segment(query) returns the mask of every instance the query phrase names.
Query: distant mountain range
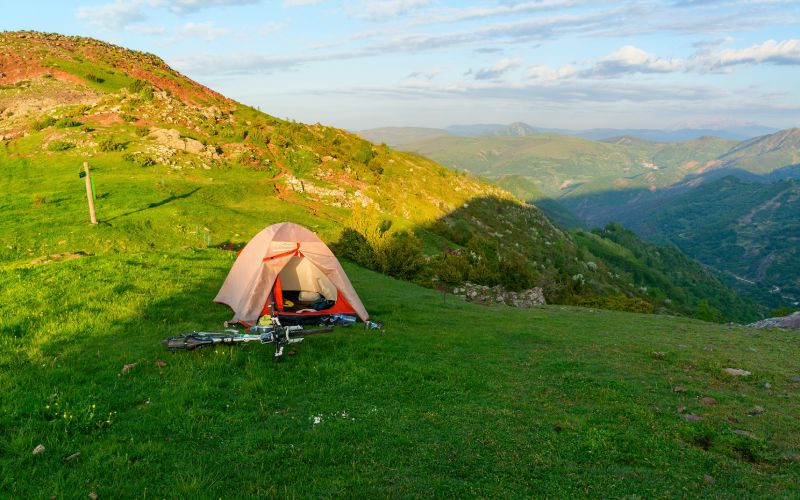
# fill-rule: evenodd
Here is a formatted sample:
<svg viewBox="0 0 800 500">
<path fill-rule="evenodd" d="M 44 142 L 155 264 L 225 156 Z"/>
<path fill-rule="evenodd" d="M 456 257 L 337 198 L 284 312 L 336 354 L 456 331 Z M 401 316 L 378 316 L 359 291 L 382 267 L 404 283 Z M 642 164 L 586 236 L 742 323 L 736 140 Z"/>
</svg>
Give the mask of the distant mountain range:
<svg viewBox="0 0 800 500">
<path fill-rule="evenodd" d="M 443 128 L 397 127 L 376 128 L 357 132 L 361 136 L 375 143 L 385 143 L 391 146 L 398 146 L 419 141 L 448 135 L 464 137 L 493 136 L 522 136 L 540 134 L 554 134 L 578 137 L 594 140 L 605 140 L 625 136 L 650 142 L 681 142 L 693 140 L 703 137 L 716 137 L 724 139 L 740 141 L 777 132 L 779 129 L 757 125 L 716 128 L 647 129 L 622 129 L 604 128 L 581 130 L 565 129 L 533 126 L 522 122 L 515 122 L 510 124 L 489 124 L 453 125 Z"/>
</svg>

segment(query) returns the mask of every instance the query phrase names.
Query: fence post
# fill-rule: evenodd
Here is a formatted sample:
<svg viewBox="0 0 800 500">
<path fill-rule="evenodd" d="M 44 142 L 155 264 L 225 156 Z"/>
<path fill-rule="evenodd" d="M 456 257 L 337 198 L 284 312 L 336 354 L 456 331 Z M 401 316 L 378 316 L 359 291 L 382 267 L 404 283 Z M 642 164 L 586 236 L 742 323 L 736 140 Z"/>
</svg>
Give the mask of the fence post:
<svg viewBox="0 0 800 500">
<path fill-rule="evenodd" d="M 90 218 L 91 224 L 97 224 L 97 220 L 95 212 L 94 199 L 93 193 L 91 176 L 89 167 L 88 162 L 84 162 L 83 164 L 85 175 L 85 182 Z"/>
</svg>

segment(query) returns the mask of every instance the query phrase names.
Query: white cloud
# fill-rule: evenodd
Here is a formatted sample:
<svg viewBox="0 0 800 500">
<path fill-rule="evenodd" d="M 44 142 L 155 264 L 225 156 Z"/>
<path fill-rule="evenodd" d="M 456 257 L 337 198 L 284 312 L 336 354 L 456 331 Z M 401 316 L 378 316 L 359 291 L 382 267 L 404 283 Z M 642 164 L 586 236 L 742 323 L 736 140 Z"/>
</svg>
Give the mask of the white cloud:
<svg viewBox="0 0 800 500">
<path fill-rule="evenodd" d="M 208 41 L 212 41 L 221 36 L 227 35 L 230 32 L 226 29 L 216 27 L 210 22 L 197 23 L 193 22 L 187 22 L 176 30 L 175 35 L 175 39 L 196 38 L 202 39 Z"/>
<path fill-rule="evenodd" d="M 261 0 L 116 0 L 112 3 L 93 6 L 79 6 L 76 12 L 76 17 L 87 22 L 93 26 L 108 29 L 128 29 L 131 25 L 147 20 L 150 9 L 163 8 L 179 15 L 195 12 L 211 7 L 245 5 L 260 3 Z"/>
<path fill-rule="evenodd" d="M 528 73 L 528 77 L 533 80 L 544 81 L 553 81 L 568 78 L 574 76 L 576 71 L 574 67 L 570 65 L 566 65 L 556 69 L 541 65 L 536 65 L 529 68 Z"/>
<path fill-rule="evenodd" d="M 515 2 L 502 3 L 498 5 L 486 6 L 474 6 L 462 8 L 454 8 L 441 10 L 417 21 L 423 24 L 436 23 L 451 23 L 474 19 L 479 19 L 504 15 L 522 14 L 531 12 L 563 9 L 582 5 L 599 3 L 595 0 L 537 0 L 539 1 Z"/>
<path fill-rule="evenodd" d="M 426 6 L 430 4 L 432 0 L 362 0 L 362 2 L 352 10 L 353 17 L 374 21 L 386 21 L 396 17 L 405 15 L 415 10 Z"/>
<path fill-rule="evenodd" d="M 740 50 L 726 49 L 702 62 L 702 66 L 712 70 L 722 70 L 736 66 L 768 63 L 779 65 L 800 65 L 800 38 L 781 41 L 771 40 Z"/>
<path fill-rule="evenodd" d="M 686 61 L 681 59 L 664 59 L 631 45 L 625 45 L 618 50 L 602 59 L 586 70 L 581 72 L 581 76 L 586 77 L 609 78 L 623 74 L 640 73 L 668 73 L 686 70 Z"/>
<path fill-rule="evenodd" d="M 520 66 L 521 62 L 519 58 L 503 58 L 490 67 L 482 69 L 474 70 L 470 69 L 465 75 L 472 75 L 477 80 L 496 80 L 505 73 Z"/>
<path fill-rule="evenodd" d="M 76 13 L 77 18 L 86 21 L 93 26 L 111 29 L 117 29 L 137 22 L 144 21 L 146 17 L 142 10 L 144 6 L 142 1 L 133 1 L 117 0 L 115 3 L 96 6 L 83 6 L 79 7 Z"/>
<path fill-rule="evenodd" d="M 325 0 L 284 0 L 281 4 L 285 7 L 293 7 L 311 5 L 318 4 Z"/>
</svg>

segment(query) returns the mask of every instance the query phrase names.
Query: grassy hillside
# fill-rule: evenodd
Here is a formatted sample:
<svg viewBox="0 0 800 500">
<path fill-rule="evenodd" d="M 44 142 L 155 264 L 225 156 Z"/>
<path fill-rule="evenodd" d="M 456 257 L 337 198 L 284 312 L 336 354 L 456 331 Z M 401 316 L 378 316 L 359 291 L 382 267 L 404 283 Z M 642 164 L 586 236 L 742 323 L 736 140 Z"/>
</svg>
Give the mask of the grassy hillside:
<svg viewBox="0 0 800 500">
<path fill-rule="evenodd" d="M 64 496 L 234 496 L 257 495 L 304 496 L 610 496 L 795 496 L 800 478 L 800 445 L 794 424 L 798 411 L 797 360 L 800 338 L 797 333 L 748 331 L 667 316 L 639 315 L 554 306 L 533 310 L 478 306 L 449 300 L 443 305 L 440 294 L 347 265 L 346 269 L 372 316 L 386 322 L 386 334 L 366 333 L 357 327 L 307 339 L 282 364 L 274 365 L 268 347 L 257 345 L 169 355 L 158 340 L 188 330 L 213 328 L 231 316 L 228 308 L 209 304 L 234 259 L 233 252 L 196 248 L 173 252 L 123 252 L 34 265 L 5 265 L 0 277 L 0 459 L 2 495 L 15 497 Z M 752 371 L 751 377 L 737 378 L 722 371 L 730 367 Z M 41 443 L 46 451 L 34 456 L 31 451 Z"/>
<path fill-rule="evenodd" d="M 338 129 L 282 121 L 226 99 L 171 71 L 157 58 L 86 39 L 27 33 L 0 34 L 2 60 L 0 145 L 0 414 L 0 497 L 99 497 L 400 496 L 794 496 L 800 476 L 800 442 L 793 426 L 798 412 L 798 334 L 729 327 L 666 315 L 633 314 L 559 305 L 527 310 L 472 304 L 344 262 L 345 268 L 371 316 L 387 325 L 385 334 L 353 327 L 306 339 L 283 364 L 275 364 L 267 347 L 255 345 L 170 355 L 158 341 L 181 332 L 219 329 L 232 312 L 211 302 L 236 257 L 234 249 L 267 224 L 289 219 L 318 231 L 330 243 L 354 234 L 365 244 L 345 248 L 372 251 L 370 264 L 415 263 L 428 283 L 468 278 L 539 280 L 551 296 L 574 302 L 594 298 L 600 307 L 662 307 L 610 261 L 596 258 L 534 208 L 479 180 L 457 174 L 421 157 L 374 145 Z M 92 165 L 100 224 L 89 225 L 83 180 L 77 176 L 85 160 Z M 726 374 L 725 367 L 752 371 L 745 379 Z"/>
<path fill-rule="evenodd" d="M 725 168 L 734 168 L 757 174 L 767 174 L 782 167 L 800 164 L 800 129 L 795 128 L 780 131 L 770 135 L 758 137 L 743 142 L 719 158 Z"/>
<path fill-rule="evenodd" d="M 633 233 L 616 224 L 610 224 L 602 229 L 597 229 L 592 232 L 577 231 L 573 233 L 579 244 L 594 256 L 625 272 L 625 278 L 648 294 L 654 303 L 664 303 L 686 315 L 695 315 L 709 321 L 722 319 L 723 314 L 738 321 L 745 322 L 758 314 L 758 310 L 751 301 L 745 300 L 722 284 L 714 274 L 698 262 L 689 258 L 674 246 L 656 245 L 642 241 Z"/>
</svg>

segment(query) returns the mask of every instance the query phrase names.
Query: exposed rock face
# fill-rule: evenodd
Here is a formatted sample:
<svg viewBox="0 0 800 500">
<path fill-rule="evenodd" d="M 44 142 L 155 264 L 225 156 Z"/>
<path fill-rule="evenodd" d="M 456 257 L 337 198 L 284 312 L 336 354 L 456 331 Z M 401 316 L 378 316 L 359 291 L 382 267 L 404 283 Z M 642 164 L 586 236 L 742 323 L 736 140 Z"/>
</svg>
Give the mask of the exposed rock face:
<svg viewBox="0 0 800 500">
<path fill-rule="evenodd" d="M 174 129 L 167 129 L 155 128 L 150 133 L 149 137 L 158 143 L 177 150 L 185 151 L 191 153 L 197 154 L 204 150 L 205 146 L 199 141 L 190 138 L 182 139 L 178 130 Z"/>
<path fill-rule="evenodd" d="M 462 286 L 454 289 L 452 293 L 463 299 L 472 302 L 484 304 L 489 304 L 494 303 L 507 305 L 520 308 L 528 308 L 546 304 L 542 289 L 538 287 L 517 292 L 507 291 L 500 285 L 492 287 L 474 284 L 467 282 Z"/>
<path fill-rule="evenodd" d="M 756 328 L 781 328 L 800 329 L 800 311 L 787 316 L 770 318 L 765 319 L 748 325 L 748 326 Z"/>
</svg>

